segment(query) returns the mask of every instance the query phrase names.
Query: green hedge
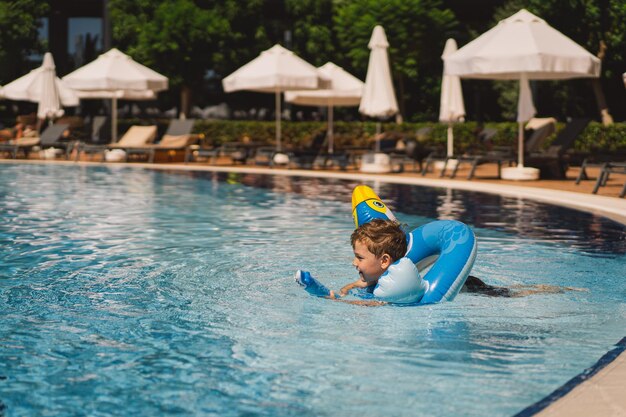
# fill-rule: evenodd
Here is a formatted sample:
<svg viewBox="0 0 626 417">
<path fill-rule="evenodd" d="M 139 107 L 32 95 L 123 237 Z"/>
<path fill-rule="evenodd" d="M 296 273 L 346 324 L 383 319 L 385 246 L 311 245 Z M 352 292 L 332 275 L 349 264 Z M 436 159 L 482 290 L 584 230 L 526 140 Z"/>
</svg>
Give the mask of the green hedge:
<svg viewBox="0 0 626 417">
<path fill-rule="evenodd" d="M 232 141 L 241 141 L 247 137 L 251 141 L 269 145 L 274 143 L 275 131 L 275 123 L 271 121 L 219 121 L 197 120 L 194 131 L 204 135 L 206 142 L 217 145 Z M 597 122 L 591 122 L 575 142 L 574 151 L 584 153 L 609 153 L 617 151 L 626 151 L 626 123 L 616 123 L 610 126 L 605 126 Z M 335 140 L 337 148 L 345 146 L 367 146 L 375 136 L 376 122 L 338 122 L 334 124 Z M 445 146 L 447 139 L 447 125 L 440 123 L 386 123 L 382 125 L 382 132 L 396 132 L 409 137 L 415 137 L 418 130 L 425 127 L 432 127 L 429 133 L 418 138 L 426 146 Z M 283 121 L 281 125 L 283 145 L 296 147 L 305 143 L 316 133 L 326 128 L 326 122 L 295 122 Z M 454 124 L 455 147 L 457 152 L 483 148 L 484 144 L 478 142 L 477 134 L 481 127 L 476 121 Z M 482 126 L 496 128 L 499 132 L 491 139 L 494 146 L 513 146 L 517 145 L 518 124 L 513 122 L 504 122 L 500 123 L 487 123 Z M 157 124 L 162 135 L 168 124 L 168 119 L 148 120 L 126 119 L 119 122 L 119 131 L 124 132 L 131 124 Z M 566 123 L 557 123 L 557 133 L 564 127 Z M 547 147 L 556 134 L 546 141 Z"/>
</svg>

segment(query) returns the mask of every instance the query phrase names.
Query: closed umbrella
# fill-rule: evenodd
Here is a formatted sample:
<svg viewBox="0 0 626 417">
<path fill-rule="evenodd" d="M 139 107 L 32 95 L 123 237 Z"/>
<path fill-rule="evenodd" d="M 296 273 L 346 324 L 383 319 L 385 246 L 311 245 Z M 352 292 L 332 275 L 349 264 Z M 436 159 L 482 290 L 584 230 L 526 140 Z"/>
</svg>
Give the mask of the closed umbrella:
<svg viewBox="0 0 626 417">
<path fill-rule="evenodd" d="M 439 120 L 448 124 L 447 135 L 447 157 L 453 156 L 453 123 L 463 121 L 465 114 L 465 110 L 461 86 L 460 77 L 453 75 L 449 75 L 444 73 L 442 79 L 440 106 Z M 442 56 L 442 60 L 457 51 L 457 45 L 455 39 L 447 39 Z"/>
<path fill-rule="evenodd" d="M 113 142 L 117 141 L 117 99 L 143 100 L 154 99 L 157 92 L 168 89 L 168 78 L 135 61 L 129 56 L 114 48 L 107 52 L 101 55 L 95 60 L 63 77 L 64 82 L 76 91 L 80 98 L 100 98 L 112 100 L 112 136 Z"/>
<path fill-rule="evenodd" d="M 528 120 L 534 112 L 528 80 L 555 80 L 585 77 L 598 77 L 600 72 L 600 60 L 570 39 L 549 25 L 542 19 L 523 9 L 512 16 L 499 22 L 496 26 L 444 59 L 444 73 L 451 75 L 457 75 L 464 78 L 520 80 L 520 94 L 518 112 L 519 131 L 518 140 L 518 168 L 519 178 L 538 177 L 538 170 L 524 169 L 523 148 L 523 121 Z M 515 173 L 510 177 L 515 180 Z"/>
<path fill-rule="evenodd" d="M 334 140 L 333 123 L 333 108 L 336 106 L 358 106 L 361 100 L 364 83 L 363 82 L 332 62 L 329 62 L 317 69 L 320 80 L 320 85 L 321 89 L 315 90 L 305 90 L 289 91 L 285 93 L 285 100 L 294 104 L 310 106 L 327 106 L 328 110 L 328 153 L 333 153 Z"/>
<path fill-rule="evenodd" d="M 381 127 L 380 118 L 385 118 L 398 114 L 398 107 L 393 86 L 387 51 L 389 44 L 382 26 L 377 25 L 373 31 L 368 46 L 371 51 L 370 54 L 363 94 L 359 108 L 359 112 L 365 115 L 379 119 L 376 128 L 376 152 L 363 155 L 360 171 L 374 173 L 383 173 L 391 171 L 391 162 L 389 156 L 380 152 L 380 133 Z"/>
<path fill-rule="evenodd" d="M 38 103 L 37 117 L 41 119 L 61 117 L 64 113 L 62 106 L 76 106 L 79 102 L 77 95 L 69 88 L 56 76 L 54 60 L 51 53 L 47 52 L 45 55 L 41 66 L 31 71 L 27 74 L 4 86 L 0 91 L 0 95 L 8 99 L 34 102 Z"/>
<path fill-rule="evenodd" d="M 382 26 L 378 25 L 374 28 L 368 46 L 371 51 L 368 66 L 363 94 L 359 108 L 359 112 L 367 116 L 378 118 L 384 118 L 392 116 L 398 113 L 398 107 L 393 86 L 387 51 L 389 44 Z M 380 133 L 380 121 L 377 125 L 377 134 Z M 380 143 L 377 138 L 377 150 L 379 150 Z"/>
<path fill-rule="evenodd" d="M 281 93 L 288 90 L 318 89 L 318 77 L 316 68 L 290 51 L 277 44 L 263 52 L 256 58 L 223 79 L 222 83 L 225 92 L 231 92 L 245 90 L 275 94 L 276 126 L 276 142 L 277 150 L 281 151 L 281 126 L 280 122 L 281 114 Z"/>
</svg>

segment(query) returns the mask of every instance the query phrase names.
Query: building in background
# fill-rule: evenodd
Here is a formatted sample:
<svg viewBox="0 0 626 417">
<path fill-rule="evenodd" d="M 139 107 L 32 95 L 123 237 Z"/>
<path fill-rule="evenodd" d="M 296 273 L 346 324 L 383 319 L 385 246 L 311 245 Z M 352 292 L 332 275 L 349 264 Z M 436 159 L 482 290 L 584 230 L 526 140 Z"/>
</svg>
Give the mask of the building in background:
<svg viewBox="0 0 626 417">
<path fill-rule="evenodd" d="M 51 0 L 49 16 L 44 19 L 40 33 L 42 38 L 47 40 L 49 50 L 54 56 L 58 74 L 64 75 L 96 58 L 99 54 L 111 48 L 111 27 L 108 9 L 108 0 L 83 0 L 79 1 L 65 0 Z"/>
</svg>

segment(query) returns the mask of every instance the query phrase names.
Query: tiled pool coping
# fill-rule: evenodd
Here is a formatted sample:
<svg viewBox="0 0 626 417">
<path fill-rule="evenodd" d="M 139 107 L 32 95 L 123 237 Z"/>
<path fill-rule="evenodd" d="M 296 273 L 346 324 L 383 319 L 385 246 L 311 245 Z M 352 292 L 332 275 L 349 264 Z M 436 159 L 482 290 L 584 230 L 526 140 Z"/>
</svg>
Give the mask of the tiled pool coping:
<svg viewBox="0 0 626 417">
<path fill-rule="evenodd" d="M 591 367 L 587 369 L 541 400 L 523 410 L 513 417 L 524 417 L 589 416 L 599 416 L 624 415 L 624 387 L 626 379 L 626 337 L 617 343 L 615 348 L 608 352 Z"/>
<path fill-rule="evenodd" d="M 604 216 L 626 225 L 626 199 L 558 190 L 551 188 L 538 188 L 488 182 L 450 180 L 388 174 L 380 175 L 348 172 L 304 170 L 234 166 L 189 165 L 181 164 L 150 164 L 136 163 L 130 164 L 56 161 L 24 160 L 19 163 L 40 164 L 89 165 L 99 166 L 108 165 L 118 167 L 122 166 L 142 169 L 246 173 L 252 174 L 294 176 L 370 181 L 448 188 L 489 193 L 512 197 L 526 198 L 546 203 L 570 207 Z M 514 417 L 527 417 L 618 416 L 626 415 L 626 398 L 623 394 L 626 390 L 626 337 L 617 334 L 616 339 L 621 338 L 616 347 L 603 356 L 594 366 L 585 370 L 543 399 L 521 411 Z M 16 161 L 0 160 L 0 163 L 16 163 Z"/>
</svg>

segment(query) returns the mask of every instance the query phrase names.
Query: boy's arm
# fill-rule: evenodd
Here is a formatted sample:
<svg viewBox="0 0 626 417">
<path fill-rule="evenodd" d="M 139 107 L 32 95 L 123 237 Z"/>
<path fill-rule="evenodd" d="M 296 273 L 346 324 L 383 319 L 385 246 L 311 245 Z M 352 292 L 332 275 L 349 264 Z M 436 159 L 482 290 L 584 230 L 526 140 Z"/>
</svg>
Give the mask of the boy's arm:
<svg viewBox="0 0 626 417">
<path fill-rule="evenodd" d="M 354 288 L 366 288 L 370 285 L 364 281 L 365 280 L 359 279 L 358 280 L 346 285 L 340 289 L 339 294 L 335 293 L 335 291 L 330 291 L 330 295 L 329 298 L 338 298 L 346 296 L 349 292 L 351 290 Z"/>
<path fill-rule="evenodd" d="M 370 307 L 386 305 L 388 303 L 384 301 L 370 300 L 348 300 L 335 298 L 334 300 L 355 305 L 366 306 Z"/>
<path fill-rule="evenodd" d="M 344 296 L 348 294 L 351 289 L 356 288 L 366 288 L 370 285 L 368 283 L 361 279 L 359 279 L 341 288 L 340 293 L 341 296 Z"/>
</svg>

